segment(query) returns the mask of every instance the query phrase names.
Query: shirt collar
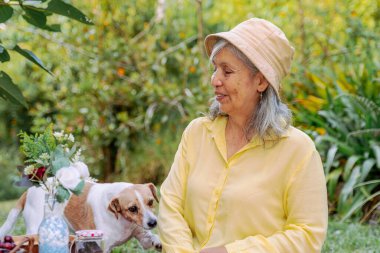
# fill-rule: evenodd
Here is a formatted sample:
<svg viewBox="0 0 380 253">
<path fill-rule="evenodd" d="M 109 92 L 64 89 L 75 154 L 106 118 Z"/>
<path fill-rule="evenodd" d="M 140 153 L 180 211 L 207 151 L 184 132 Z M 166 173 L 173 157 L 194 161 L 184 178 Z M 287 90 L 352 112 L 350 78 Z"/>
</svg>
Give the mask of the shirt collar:
<svg viewBox="0 0 380 253">
<path fill-rule="evenodd" d="M 226 149 L 225 130 L 228 118 L 226 117 L 228 116 L 219 116 L 212 120 L 208 120 L 204 122 L 204 123 L 206 127 L 210 132 L 212 137 L 215 141 L 216 145 L 223 157 L 227 160 L 226 157 L 227 151 Z M 263 140 L 262 140 L 256 136 L 254 136 L 247 145 L 246 145 L 238 152 L 241 152 L 247 149 L 262 145 L 264 144 Z M 265 142 L 270 142 L 270 144 L 271 144 L 277 140 L 274 135 L 269 135 L 265 137 Z M 290 128 L 288 128 L 286 132 L 282 135 L 281 134 L 280 139 L 285 138 L 289 136 Z"/>
</svg>

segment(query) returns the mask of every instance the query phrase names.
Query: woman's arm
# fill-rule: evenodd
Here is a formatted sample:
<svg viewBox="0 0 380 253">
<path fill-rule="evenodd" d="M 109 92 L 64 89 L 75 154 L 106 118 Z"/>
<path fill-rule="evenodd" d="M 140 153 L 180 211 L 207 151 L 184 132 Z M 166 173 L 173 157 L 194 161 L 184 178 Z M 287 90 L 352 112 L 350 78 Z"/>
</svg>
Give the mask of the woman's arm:
<svg viewBox="0 0 380 253">
<path fill-rule="evenodd" d="M 187 178 L 188 170 L 188 164 L 186 158 L 186 131 L 185 131 L 178 149 L 172 166 L 168 176 L 161 187 L 161 197 L 159 207 L 159 214 L 158 229 L 163 248 L 163 252 L 174 253 L 191 253 L 195 252 L 193 246 L 192 233 L 183 215 L 184 198 L 186 193 Z"/>
</svg>

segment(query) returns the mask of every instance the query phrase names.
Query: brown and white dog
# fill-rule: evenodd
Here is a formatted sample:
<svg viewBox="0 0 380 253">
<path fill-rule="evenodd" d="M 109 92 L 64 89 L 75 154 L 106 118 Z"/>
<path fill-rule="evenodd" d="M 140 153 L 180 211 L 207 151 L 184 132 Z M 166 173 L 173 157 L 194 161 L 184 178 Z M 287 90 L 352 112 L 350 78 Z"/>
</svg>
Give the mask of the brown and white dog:
<svg viewBox="0 0 380 253">
<path fill-rule="evenodd" d="M 152 183 L 144 184 L 136 184 L 119 182 L 117 183 L 93 183 L 87 182 L 83 191 L 79 196 L 72 195 L 65 206 L 64 213 L 67 222 L 71 230 L 75 231 L 79 230 L 98 229 L 104 232 L 105 252 L 110 252 L 113 247 L 118 246 L 128 241 L 130 238 L 135 237 L 144 249 L 153 247 L 157 250 L 161 251 L 161 244 L 157 235 L 150 232 L 157 224 L 157 219 L 153 212 L 154 200 L 158 201 L 155 187 Z M 20 213 L 23 212 L 27 234 L 37 234 L 39 226 L 43 218 L 44 208 L 44 200 L 45 192 L 39 187 L 31 187 L 21 196 L 17 203 L 16 207 L 11 210 L 4 224 L 0 229 L 0 238 L 9 233 L 12 229 Z"/>
</svg>

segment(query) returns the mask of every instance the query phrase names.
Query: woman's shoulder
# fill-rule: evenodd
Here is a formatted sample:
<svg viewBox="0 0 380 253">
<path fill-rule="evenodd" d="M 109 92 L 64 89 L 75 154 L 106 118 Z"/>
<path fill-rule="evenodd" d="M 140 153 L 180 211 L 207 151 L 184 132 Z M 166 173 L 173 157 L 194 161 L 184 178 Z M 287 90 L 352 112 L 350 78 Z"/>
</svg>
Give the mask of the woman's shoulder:
<svg viewBox="0 0 380 253">
<path fill-rule="evenodd" d="M 204 136 L 204 134 L 208 132 L 209 126 L 211 123 L 212 125 L 212 120 L 207 117 L 199 117 L 192 120 L 191 121 L 186 127 L 183 132 L 183 138 L 187 139 L 185 140 L 190 140 L 195 138 L 199 138 L 200 136 Z"/>
<path fill-rule="evenodd" d="M 315 145 L 312 139 L 303 131 L 298 128 L 294 127 L 295 126 L 290 126 L 287 132 L 287 136 L 286 141 L 287 142 L 290 144 L 297 146 L 302 146 L 306 148 L 310 148 L 315 149 Z"/>
<path fill-rule="evenodd" d="M 185 131 L 189 132 L 190 131 L 194 131 L 206 129 L 211 125 L 213 121 L 209 118 L 207 116 L 203 116 L 194 119 L 188 124 Z"/>
<path fill-rule="evenodd" d="M 189 124 L 189 125 L 193 124 L 198 125 L 208 124 L 213 122 L 209 117 L 205 116 L 201 116 L 201 117 L 196 118 L 192 120 Z"/>
</svg>

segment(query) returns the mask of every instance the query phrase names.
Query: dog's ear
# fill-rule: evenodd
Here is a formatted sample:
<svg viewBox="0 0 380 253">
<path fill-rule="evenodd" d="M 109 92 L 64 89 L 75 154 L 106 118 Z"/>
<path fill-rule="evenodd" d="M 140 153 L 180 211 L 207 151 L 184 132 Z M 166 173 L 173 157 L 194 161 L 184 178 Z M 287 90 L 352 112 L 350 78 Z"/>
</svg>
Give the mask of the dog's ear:
<svg viewBox="0 0 380 253">
<path fill-rule="evenodd" d="M 118 198 L 113 198 L 110 202 L 108 206 L 108 210 L 115 214 L 116 219 L 118 219 L 118 215 L 121 211 L 121 209 Z"/>
<path fill-rule="evenodd" d="M 159 202 L 159 200 L 157 196 L 157 191 L 155 185 L 152 183 L 147 183 L 146 185 L 148 186 L 152 193 L 152 194 L 157 202 Z"/>
</svg>

